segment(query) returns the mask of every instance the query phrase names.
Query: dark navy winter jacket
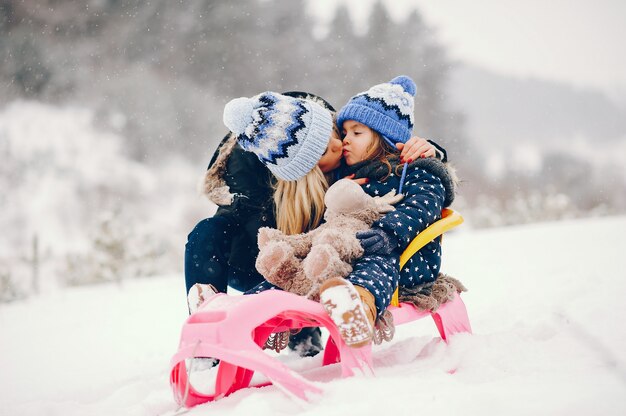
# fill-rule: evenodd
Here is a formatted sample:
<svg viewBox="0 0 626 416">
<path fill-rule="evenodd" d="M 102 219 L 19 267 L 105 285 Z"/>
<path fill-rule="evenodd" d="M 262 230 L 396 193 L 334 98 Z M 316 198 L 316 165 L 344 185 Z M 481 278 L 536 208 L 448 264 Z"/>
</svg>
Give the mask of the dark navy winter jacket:
<svg viewBox="0 0 626 416">
<path fill-rule="evenodd" d="M 255 262 L 258 254 L 257 235 L 260 227 L 276 227 L 273 200 L 273 176 L 254 153 L 243 150 L 240 146 L 236 144 L 228 158 L 226 168 L 222 175 L 224 181 L 234 196 L 231 205 L 219 206 L 214 216 L 226 218 L 231 224 L 234 229 L 230 244 L 228 264 L 247 273 L 256 273 Z M 215 163 L 221 147 L 228 140 L 229 134 L 221 142 L 210 163 L 209 168 Z"/>
</svg>

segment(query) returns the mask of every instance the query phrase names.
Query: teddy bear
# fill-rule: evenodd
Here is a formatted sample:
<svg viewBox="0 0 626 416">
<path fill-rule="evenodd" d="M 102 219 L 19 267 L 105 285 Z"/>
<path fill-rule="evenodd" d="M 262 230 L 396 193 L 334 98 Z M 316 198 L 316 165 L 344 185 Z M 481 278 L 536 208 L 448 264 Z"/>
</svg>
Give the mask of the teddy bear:
<svg viewBox="0 0 626 416">
<path fill-rule="evenodd" d="M 256 268 L 266 280 L 284 290 L 304 296 L 314 300 L 319 300 L 319 287 L 327 279 L 333 277 L 346 277 L 352 270 L 352 261 L 362 256 L 363 250 L 356 233 L 370 228 L 373 223 L 383 215 L 394 210 L 393 205 L 399 202 L 404 196 L 393 191 L 381 197 L 371 197 L 355 181 L 343 179 L 338 181 L 329 188 L 325 195 L 326 210 L 324 216 L 325 222 L 317 228 L 309 232 L 295 235 L 287 235 L 276 229 L 264 227 L 259 230 L 258 238 L 259 254 L 256 261 Z"/>
</svg>

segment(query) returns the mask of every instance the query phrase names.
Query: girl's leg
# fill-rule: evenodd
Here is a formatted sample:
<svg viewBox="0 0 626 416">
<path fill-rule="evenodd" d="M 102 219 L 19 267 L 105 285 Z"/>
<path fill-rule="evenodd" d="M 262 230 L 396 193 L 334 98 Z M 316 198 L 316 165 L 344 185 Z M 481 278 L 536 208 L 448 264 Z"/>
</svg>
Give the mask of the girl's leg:
<svg viewBox="0 0 626 416">
<path fill-rule="evenodd" d="M 348 346 L 359 347 L 371 343 L 376 318 L 384 312 L 389 304 L 398 281 L 397 265 L 398 257 L 388 258 L 380 256 L 365 256 L 356 263 L 353 271 L 346 279 L 332 278 L 323 283 L 321 288 L 320 301 L 337 326 L 342 337 Z"/>
<path fill-rule="evenodd" d="M 394 292 L 399 283 L 398 258 L 392 254 L 392 257 L 376 256 L 364 256 L 357 261 L 352 272 L 346 279 L 354 285 L 365 289 L 374 297 L 376 309 L 376 317 L 383 313 L 389 305 Z"/>
<path fill-rule="evenodd" d="M 432 241 L 425 246 L 412 257 L 405 267 L 400 272 L 400 286 L 409 288 L 419 286 L 430 287 L 429 284 L 435 281 L 439 273 L 441 264 L 441 245 L 439 241 Z"/>
</svg>

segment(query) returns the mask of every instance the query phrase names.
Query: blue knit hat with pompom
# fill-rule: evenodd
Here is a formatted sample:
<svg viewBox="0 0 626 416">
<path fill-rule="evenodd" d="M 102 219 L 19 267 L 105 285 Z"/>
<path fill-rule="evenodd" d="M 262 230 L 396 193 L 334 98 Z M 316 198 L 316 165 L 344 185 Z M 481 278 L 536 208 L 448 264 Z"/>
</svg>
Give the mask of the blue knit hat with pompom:
<svg viewBox="0 0 626 416">
<path fill-rule="evenodd" d="M 341 131 L 344 121 L 353 120 L 363 124 L 382 135 L 385 140 L 393 146 L 398 142 L 405 143 L 411 136 L 414 123 L 414 98 L 416 91 L 416 86 L 413 80 L 407 76 L 398 76 L 387 83 L 379 84 L 372 87 L 367 91 L 356 95 L 340 110 L 337 116 L 337 124 Z"/>
<path fill-rule="evenodd" d="M 235 99 L 225 105 L 223 117 L 224 124 L 238 137 L 238 142 L 244 149 L 255 153 L 259 159 L 277 178 L 289 181 L 297 180 L 312 170 L 326 150 L 332 131 L 332 117 L 329 110 L 312 101 L 267 91 L 251 98 L 243 97 Z"/>
</svg>

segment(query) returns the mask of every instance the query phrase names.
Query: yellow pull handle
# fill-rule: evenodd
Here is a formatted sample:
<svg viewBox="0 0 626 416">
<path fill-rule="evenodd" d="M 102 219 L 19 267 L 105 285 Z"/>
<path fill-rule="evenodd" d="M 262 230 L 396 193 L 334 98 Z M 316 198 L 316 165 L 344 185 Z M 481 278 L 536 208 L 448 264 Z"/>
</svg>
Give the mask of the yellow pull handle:
<svg viewBox="0 0 626 416">
<path fill-rule="evenodd" d="M 429 226 L 415 237 L 400 256 L 400 271 L 411 257 L 427 244 L 447 231 L 463 223 L 463 217 L 457 212 L 448 208 L 444 208 L 442 211 L 442 218 Z M 398 287 L 392 296 L 391 305 L 394 306 L 399 306 L 399 300 Z"/>
</svg>

